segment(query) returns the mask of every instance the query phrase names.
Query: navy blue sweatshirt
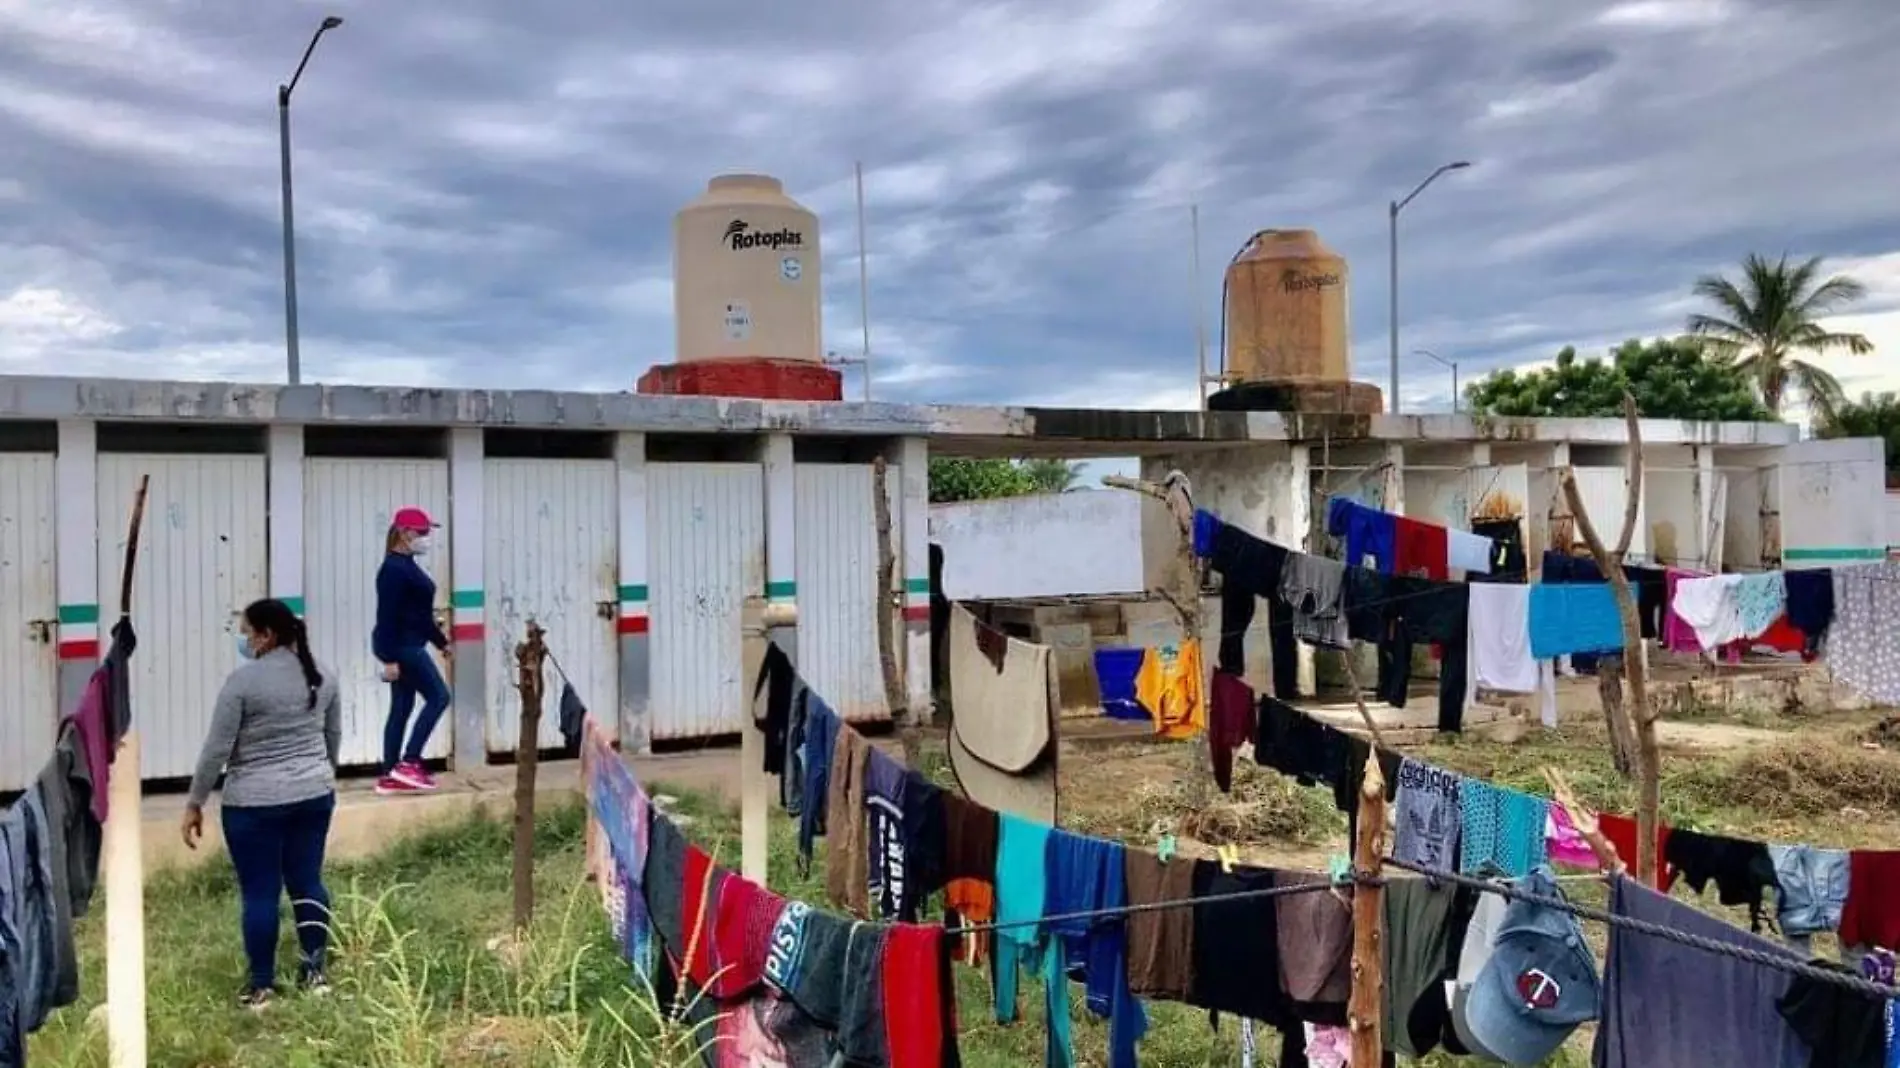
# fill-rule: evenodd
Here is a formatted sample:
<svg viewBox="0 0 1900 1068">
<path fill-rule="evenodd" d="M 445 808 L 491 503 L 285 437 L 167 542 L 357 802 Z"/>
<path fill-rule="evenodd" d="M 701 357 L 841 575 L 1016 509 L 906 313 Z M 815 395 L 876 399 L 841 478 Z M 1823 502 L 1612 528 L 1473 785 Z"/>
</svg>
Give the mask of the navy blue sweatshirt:
<svg viewBox="0 0 1900 1068">
<path fill-rule="evenodd" d="M 440 649 L 448 646 L 449 640 L 435 621 L 434 610 L 435 582 L 411 555 L 389 552 L 379 570 L 376 579 L 377 604 L 375 625 L 371 637 L 373 655 L 383 662 L 394 662 L 402 654 L 431 644 Z"/>
</svg>

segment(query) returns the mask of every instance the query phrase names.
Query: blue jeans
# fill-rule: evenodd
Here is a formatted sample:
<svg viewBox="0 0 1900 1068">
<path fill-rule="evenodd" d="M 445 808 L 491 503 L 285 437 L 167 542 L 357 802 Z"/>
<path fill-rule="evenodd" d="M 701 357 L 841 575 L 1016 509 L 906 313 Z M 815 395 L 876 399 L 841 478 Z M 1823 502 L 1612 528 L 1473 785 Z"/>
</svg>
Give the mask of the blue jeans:
<svg viewBox="0 0 1900 1068">
<path fill-rule="evenodd" d="M 389 684 L 391 701 L 384 732 L 384 773 L 388 774 L 400 762 L 420 763 L 428 740 L 451 700 L 450 691 L 427 648 L 418 647 L 399 653 L 394 662 L 399 670 L 399 677 Z M 410 720 L 418 695 L 424 705 L 410 730 Z"/>
<path fill-rule="evenodd" d="M 330 899 L 321 877 L 327 837 L 335 805 L 335 793 L 284 805 L 222 808 L 222 829 L 235 868 L 241 899 L 241 924 L 252 990 L 274 986 L 280 900 L 287 890 L 290 897 L 301 951 L 302 974 L 321 969 L 328 941 Z"/>
</svg>

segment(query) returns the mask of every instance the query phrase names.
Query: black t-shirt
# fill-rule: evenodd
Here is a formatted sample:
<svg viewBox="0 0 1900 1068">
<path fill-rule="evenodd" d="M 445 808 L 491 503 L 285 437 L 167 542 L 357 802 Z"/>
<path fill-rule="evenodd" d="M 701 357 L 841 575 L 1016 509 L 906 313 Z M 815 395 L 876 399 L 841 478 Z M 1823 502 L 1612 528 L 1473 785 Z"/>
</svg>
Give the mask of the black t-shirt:
<svg viewBox="0 0 1900 1068">
<path fill-rule="evenodd" d="M 1188 1003 L 1217 1012 L 1227 1012 L 1280 1027 L 1289 1019 L 1287 1002 L 1280 983 L 1277 910 L 1272 897 L 1259 897 L 1194 907 L 1193 974 Z M 1275 886 L 1275 873 L 1267 869 L 1236 867 L 1232 873 L 1223 872 L 1217 861 L 1195 861 L 1192 892 L 1195 898 L 1265 889 Z"/>
<path fill-rule="evenodd" d="M 1881 999 L 1798 975 L 1777 1003 L 1777 1009 L 1797 1035 L 1811 1048 L 1811 1068 L 1883 1068 L 1886 1063 L 1885 1006 Z M 1851 975 L 1852 971 L 1826 959 L 1815 959 L 1810 964 Z"/>
</svg>

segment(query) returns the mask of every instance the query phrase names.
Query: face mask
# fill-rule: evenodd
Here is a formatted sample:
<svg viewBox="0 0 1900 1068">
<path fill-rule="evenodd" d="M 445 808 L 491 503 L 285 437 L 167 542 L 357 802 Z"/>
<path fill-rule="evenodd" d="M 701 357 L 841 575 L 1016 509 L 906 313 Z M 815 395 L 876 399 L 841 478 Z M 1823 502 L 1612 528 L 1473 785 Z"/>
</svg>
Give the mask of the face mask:
<svg viewBox="0 0 1900 1068">
<path fill-rule="evenodd" d="M 248 636 L 240 634 L 236 639 L 236 649 L 238 657 L 242 660 L 250 660 L 255 658 L 255 652 Z"/>
<path fill-rule="evenodd" d="M 411 552 L 418 556 L 427 555 L 431 547 L 431 539 L 426 535 L 422 535 L 413 539 L 410 544 Z"/>
</svg>

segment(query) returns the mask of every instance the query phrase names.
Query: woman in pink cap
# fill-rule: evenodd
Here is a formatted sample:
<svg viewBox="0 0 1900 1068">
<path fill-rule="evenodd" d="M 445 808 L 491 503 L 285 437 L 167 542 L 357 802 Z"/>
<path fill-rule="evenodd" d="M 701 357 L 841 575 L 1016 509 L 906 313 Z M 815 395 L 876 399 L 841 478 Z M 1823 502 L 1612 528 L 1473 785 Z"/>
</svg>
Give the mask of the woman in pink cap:
<svg viewBox="0 0 1900 1068">
<path fill-rule="evenodd" d="M 434 614 L 436 583 L 414 558 L 429 552 L 431 531 L 438 526 L 422 508 L 405 507 L 397 511 L 387 536 L 386 554 L 376 578 L 377 609 L 372 638 L 372 652 L 382 664 L 382 678 L 390 685 L 391 703 L 385 725 L 383 776 L 375 786 L 379 794 L 395 794 L 434 790 L 436 781 L 423 765 L 423 753 L 430 736 L 450 701 L 450 692 L 428 649 L 432 645 L 446 656 L 452 655 L 449 640 L 437 623 Z M 418 696 L 424 704 L 411 729 L 410 720 Z"/>
</svg>

